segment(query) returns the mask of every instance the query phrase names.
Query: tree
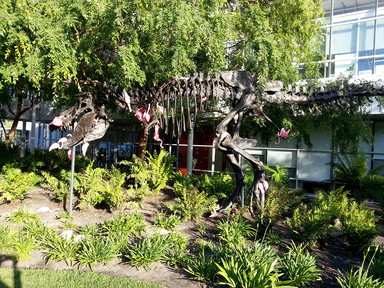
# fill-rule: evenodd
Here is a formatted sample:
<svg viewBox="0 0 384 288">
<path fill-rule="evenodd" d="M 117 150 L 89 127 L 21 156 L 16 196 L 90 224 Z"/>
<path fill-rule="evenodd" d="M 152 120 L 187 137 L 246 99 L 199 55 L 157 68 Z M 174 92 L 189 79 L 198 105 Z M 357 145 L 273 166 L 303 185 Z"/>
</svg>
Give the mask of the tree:
<svg viewBox="0 0 384 288">
<path fill-rule="evenodd" d="M 9 3 L 2 0 L 2 13 L 4 19 L 12 19 L 1 24 L 1 48 L 5 56 L 1 63 L 1 81 L 3 88 L 21 87 L 26 91 L 46 89 L 51 85 L 54 90 L 53 99 L 55 104 L 66 104 L 81 91 L 90 91 L 97 94 L 100 82 L 125 88 L 150 87 L 172 77 L 179 77 L 195 72 L 211 72 L 234 69 L 245 69 L 258 73 L 261 80 L 265 77 L 290 81 L 299 79 L 298 65 L 318 57 L 321 33 L 320 24 L 315 20 L 323 16 L 320 1 L 304 0 L 251 1 L 245 0 L 188 1 L 182 0 L 134 0 L 130 1 L 116 0 L 84 1 L 86 0 L 32 1 L 13 0 Z M 14 69 L 19 77 L 10 76 Z M 18 71 L 19 66 L 26 67 L 23 71 Z M 9 93 L 5 93 L 6 99 L 10 98 Z M 22 47 L 34 47 L 29 50 Z M 307 73 L 315 70 L 307 69 Z"/>
<path fill-rule="evenodd" d="M 298 1 L 288 0 L 272 1 L 206 1 L 164 0 L 104 1 L 98 3 L 98 8 L 84 10 L 87 15 L 82 18 L 86 19 L 77 30 L 79 41 L 77 55 L 80 59 L 77 75 L 83 76 L 83 83 L 107 82 L 125 88 L 153 86 L 171 77 L 183 76 L 195 72 L 213 72 L 222 70 L 241 69 L 257 72 L 262 80 L 264 77 L 293 81 L 299 79 L 298 64 L 312 60 L 321 54 L 319 48 L 321 43 L 319 39 L 322 34 L 320 24 L 315 20 L 322 17 L 321 1 L 304 0 Z M 147 137 L 146 133 L 142 133 L 142 143 L 146 146 Z M 307 68 L 307 75 L 315 70 Z"/>
<path fill-rule="evenodd" d="M 27 111 L 32 109 L 43 99 L 50 99 L 57 87 L 63 80 L 73 78 L 76 73 L 76 60 L 70 44 L 66 30 L 71 24 L 63 8 L 54 1 L 0 0 L 0 7 L 0 103 L 3 116 L 8 113 L 13 115 L 13 124 L 6 138 L 7 143 L 11 143 L 20 117 Z"/>
</svg>

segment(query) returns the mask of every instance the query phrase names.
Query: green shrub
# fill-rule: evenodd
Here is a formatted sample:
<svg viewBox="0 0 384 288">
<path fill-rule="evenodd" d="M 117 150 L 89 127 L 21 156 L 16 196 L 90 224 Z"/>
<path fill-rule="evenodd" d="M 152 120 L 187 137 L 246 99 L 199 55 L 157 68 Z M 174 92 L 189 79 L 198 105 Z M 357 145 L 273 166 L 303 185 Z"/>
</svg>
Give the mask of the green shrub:
<svg viewBox="0 0 384 288">
<path fill-rule="evenodd" d="M 120 162 L 120 164 L 128 165 L 131 171 L 127 178 L 134 179 L 134 184 L 130 186 L 130 190 L 136 190 L 135 192 L 131 191 L 132 196 L 135 200 L 140 201 L 148 196 L 158 194 L 165 186 L 173 170 L 174 157 L 163 149 L 161 149 L 159 153 L 155 152 L 153 156 L 147 151 L 145 159 L 141 159 L 134 155 L 133 162 L 125 161 Z"/>
<path fill-rule="evenodd" d="M 371 260 L 368 265 L 364 271 L 365 263 L 369 250 L 368 250 L 364 257 L 363 263 L 361 264 L 360 268 L 354 271 L 353 267 L 349 272 L 343 272 L 339 271 L 338 275 L 336 278 L 341 288 L 357 288 L 361 287 L 368 288 L 384 288 L 384 281 L 375 278 L 371 275 L 369 275 L 369 269 L 372 264 L 373 258 Z"/>
<path fill-rule="evenodd" d="M 211 283 L 215 283 L 217 281 L 219 269 L 216 264 L 220 262 L 220 256 L 222 256 L 221 250 L 217 249 L 213 252 L 209 249 L 203 246 L 198 253 L 197 257 L 193 258 L 190 258 L 186 264 L 185 271 L 191 275 L 193 279 L 196 279 L 200 281 L 205 280 Z"/>
<path fill-rule="evenodd" d="M 23 207 L 16 211 L 12 212 L 11 213 L 7 220 L 14 223 L 22 223 L 24 224 L 29 222 L 38 220 L 38 218 L 37 214 L 29 212 L 28 208 L 27 207 Z"/>
<path fill-rule="evenodd" d="M 179 197 L 175 199 L 175 204 L 169 207 L 175 214 L 180 215 L 183 219 L 190 220 L 197 220 L 201 219 L 202 215 L 207 212 L 211 211 L 216 205 L 216 200 L 214 197 L 210 197 L 204 192 L 200 192 L 195 188 L 190 188 L 189 190 L 183 189 L 179 195 Z"/>
<path fill-rule="evenodd" d="M 16 163 L 19 158 L 20 153 L 20 149 L 18 146 L 14 145 L 8 145 L 4 142 L 0 141 L 0 171 L 3 167 L 3 166 L 9 163 Z"/>
<path fill-rule="evenodd" d="M 336 163 L 332 163 L 331 167 L 334 169 L 335 177 L 335 181 L 345 186 L 346 190 L 350 191 L 351 196 L 359 202 L 369 199 L 379 202 L 384 207 L 384 194 L 382 188 L 384 184 L 384 177 L 379 175 L 383 169 L 384 165 L 380 165 L 373 169 L 369 169 L 367 164 L 368 160 L 363 152 L 354 154 L 350 155 L 337 156 L 338 161 Z"/>
<path fill-rule="evenodd" d="M 276 253 L 273 249 L 258 242 L 255 242 L 254 247 L 248 247 L 244 246 L 241 248 L 236 250 L 236 254 L 227 255 L 222 259 L 220 264 L 216 264 L 220 270 L 218 274 L 220 275 L 222 280 L 219 284 L 227 285 L 229 287 L 243 287 L 245 288 L 262 287 L 266 288 L 280 286 L 280 278 L 281 274 L 278 269 L 278 261 L 279 259 Z"/>
<path fill-rule="evenodd" d="M 6 180 L 1 182 L 0 183 L 0 200 L 5 200 L 3 201 L 10 202 L 16 199 L 24 199 L 26 192 L 39 183 L 40 178 L 36 174 L 32 172 L 28 173 L 23 173 L 20 169 L 14 168 L 9 168 L 7 169 L 3 169 L 2 177 Z"/>
<path fill-rule="evenodd" d="M 288 187 L 284 186 L 279 187 L 276 183 L 271 183 L 271 185 L 266 196 L 264 208 L 262 211 L 258 210 L 256 215 L 259 226 L 260 231 L 263 231 L 267 229 L 271 229 L 283 216 L 287 215 L 292 214 L 294 210 L 298 207 L 304 198 L 304 191 L 301 189 L 292 189 Z"/>
<path fill-rule="evenodd" d="M 344 192 L 342 187 L 327 195 L 323 194 L 319 194 L 314 204 L 311 208 L 303 204 L 296 209 L 292 218 L 288 219 L 287 222 L 292 238 L 299 241 L 304 242 L 310 245 L 314 245 L 319 241 L 327 239 L 333 231 L 339 229 L 334 226 L 336 220 L 341 223 L 341 230 L 351 249 L 355 250 L 359 250 L 367 248 L 377 234 L 376 225 L 378 219 L 373 212 L 368 209 L 362 204 L 357 204 L 354 200 L 347 197 L 348 192 Z"/>
<path fill-rule="evenodd" d="M 233 193 L 235 189 L 236 184 L 233 178 L 227 173 L 214 173 L 213 175 L 203 174 L 199 176 L 196 176 L 194 186 L 200 191 L 206 192 L 208 196 L 213 196 L 217 199 L 219 203 L 224 203 Z"/>
<path fill-rule="evenodd" d="M 117 208 L 122 206 L 123 202 L 127 201 L 128 196 L 123 186 L 125 183 L 126 174 L 121 172 L 117 168 L 113 167 L 112 170 L 106 172 L 104 183 L 103 200 L 109 207 L 115 207 Z"/>
<path fill-rule="evenodd" d="M 172 214 L 168 216 L 162 213 L 160 213 L 155 221 L 154 226 L 168 230 L 173 230 L 179 225 L 182 223 L 181 218 L 179 215 Z"/>
<path fill-rule="evenodd" d="M 149 270 L 149 265 L 154 262 L 164 262 L 167 257 L 167 250 L 169 250 L 171 246 L 171 242 L 169 239 L 168 235 L 163 235 L 159 233 L 156 233 L 148 237 L 141 239 L 138 243 L 130 245 L 128 248 L 128 254 L 126 255 L 129 260 L 129 263 L 134 266 L 143 267 L 147 270 Z"/>
<path fill-rule="evenodd" d="M 44 252 L 44 256 L 46 263 L 50 263 L 52 261 L 64 261 L 69 267 L 73 266 L 74 261 L 76 257 L 76 253 L 79 247 L 79 243 L 74 243 L 73 241 L 69 241 L 60 236 L 55 233 L 50 236 L 52 237 L 47 237 L 41 241 Z"/>
<path fill-rule="evenodd" d="M 188 255 L 189 250 L 187 248 L 187 239 L 183 234 L 179 233 L 172 233 L 168 235 L 168 237 L 170 242 L 170 246 L 168 250 L 167 249 L 166 261 L 167 265 L 174 266 L 184 267 L 189 260 L 189 253 Z"/>
<path fill-rule="evenodd" d="M 122 204 L 126 202 L 128 198 L 128 194 L 124 188 L 126 174 L 113 167 L 111 171 L 100 168 L 93 168 L 93 162 L 91 162 L 84 171 L 75 174 L 74 188 L 79 195 L 80 201 L 78 206 L 80 209 L 84 209 L 90 206 L 96 206 L 100 204 L 104 204 L 111 208 L 117 208 L 122 206 Z"/>
<path fill-rule="evenodd" d="M 53 176 L 48 173 L 44 171 L 42 171 L 42 178 L 43 176 L 42 187 L 43 187 L 50 190 L 51 191 L 56 194 L 56 195 L 59 199 L 64 200 L 66 199 L 70 192 L 70 183 L 66 176 L 66 171 L 62 170 L 60 174 L 62 175 L 62 180 Z"/>
<path fill-rule="evenodd" d="M 317 268 L 316 263 L 317 260 L 315 256 L 310 253 L 305 249 L 306 247 L 302 245 L 296 246 L 293 242 L 289 247 L 289 251 L 282 257 L 281 262 L 281 270 L 284 274 L 282 278 L 286 280 L 290 280 L 292 284 L 299 287 L 303 287 L 308 286 L 313 283 L 321 279 L 320 276 L 321 270 Z"/>
<path fill-rule="evenodd" d="M 376 253 L 373 257 L 374 259 L 372 265 L 371 271 L 373 276 L 376 278 L 382 280 L 380 281 L 384 281 L 384 246 L 380 246 L 382 247 L 377 247 Z"/>
<path fill-rule="evenodd" d="M 71 161 L 68 157 L 67 152 L 63 150 L 54 150 L 50 151 L 37 148 L 22 158 L 14 165 L 24 171 L 44 171 L 58 178 L 62 170 L 71 171 Z M 87 157 L 76 155 L 75 161 L 76 163 L 75 168 L 75 172 L 81 171 L 89 165 L 90 161 Z"/>
<path fill-rule="evenodd" d="M 17 261 L 30 260 L 30 253 L 34 250 L 38 248 L 37 243 L 32 235 L 21 229 L 12 229 L 6 226 L 0 226 L 0 253 L 5 254 L 10 256 Z"/>
<path fill-rule="evenodd" d="M 130 238 L 133 236 L 139 237 L 144 230 L 145 232 L 145 222 L 144 217 L 138 214 L 139 213 L 135 213 L 130 215 L 126 214 L 122 214 L 121 216 L 113 218 L 104 222 L 100 227 L 100 234 L 110 239 L 115 243 L 121 253 L 123 251 L 130 241 Z"/>
<path fill-rule="evenodd" d="M 90 206 L 95 206 L 103 201 L 104 182 L 103 178 L 106 173 L 104 169 L 100 168 L 93 168 L 93 163 L 90 163 L 82 173 L 76 173 L 75 176 L 74 188 L 79 194 L 80 201 L 79 205 L 78 205 L 80 209 L 84 209 Z"/>
<path fill-rule="evenodd" d="M 375 216 L 374 211 L 366 208 L 364 204 L 358 204 L 354 201 L 350 201 L 348 207 L 343 213 L 340 218 L 342 223 L 341 228 L 343 235 L 348 242 L 350 248 L 355 251 L 362 251 L 367 249 L 371 244 L 373 240 L 377 235 L 377 231 L 376 224 L 379 218 Z"/>
<path fill-rule="evenodd" d="M 30 260 L 30 253 L 34 250 L 38 248 L 38 246 L 32 234 L 26 233 L 20 229 L 16 235 L 15 240 L 12 244 L 12 250 L 10 254 L 13 258 L 17 260 L 17 261 Z"/>
<path fill-rule="evenodd" d="M 82 241 L 78 242 L 79 244 L 79 248 L 76 252 L 76 260 L 79 267 L 84 266 L 88 266 L 93 272 L 93 265 L 97 263 L 104 264 L 111 261 L 120 255 L 118 251 L 118 247 L 112 242 L 107 238 L 92 238 Z"/>
<path fill-rule="evenodd" d="M 220 221 L 217 226 L 219 239 L 225 243 L 225 245 L 228 245 L 233 248 L 244 246 L 248 237 L 252 237 L 256 235 L 256 230 L 252 228 L 250 223 L 242 218 L 241 215 L 237 215 L 224 221 Z"/>
</svg>

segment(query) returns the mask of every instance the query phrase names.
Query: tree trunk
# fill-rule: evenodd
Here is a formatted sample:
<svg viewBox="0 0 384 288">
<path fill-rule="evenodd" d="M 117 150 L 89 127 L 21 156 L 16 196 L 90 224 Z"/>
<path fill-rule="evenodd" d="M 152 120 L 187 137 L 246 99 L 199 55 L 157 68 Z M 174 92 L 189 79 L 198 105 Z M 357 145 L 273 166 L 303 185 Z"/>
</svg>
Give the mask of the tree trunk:
<svg viewBox="0 0 384 288">
<path fill-rule="evenodd" d="M 144 159 L 148 140 L 148 133 L 146 133 L 146 128 L 144 125 L 141 130 L 140 138 L 139 143 L 138 155 L 137 155 L 140 159 Z"/>
<path fill-rule="evenodd" d="M 22 93 L 18 93 L 17 96 L 17 105 L 16 110 L 14 114 L 14 117 L 12 125 L 8 135 L 6 135 L 6 142 L 8 145 L 12 143 L 18 124 L 19 121 L 23 112 L 22 113 L 23 95 Z"/>
</svg>

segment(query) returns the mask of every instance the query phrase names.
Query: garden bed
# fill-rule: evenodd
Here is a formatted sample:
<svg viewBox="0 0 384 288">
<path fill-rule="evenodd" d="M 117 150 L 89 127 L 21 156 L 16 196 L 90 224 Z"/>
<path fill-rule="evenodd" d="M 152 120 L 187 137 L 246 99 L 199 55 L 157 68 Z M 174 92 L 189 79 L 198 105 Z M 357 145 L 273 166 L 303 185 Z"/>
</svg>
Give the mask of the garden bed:
<svg viewBox="0 0 384 288">
<path fill-rule="evenodd" d="M 95 272 L 120 277 L 127 277 L 138 280 L 155 283 L 169 287 L 207 287 L 205 283 L 189 279 L 185 272 L 179 270 L 160 263 L 154 263 L 150 265 L 150 269 L 138 268 L 127 265 L 123 265 L 121 260 L 117 258 L 106 265 L 97 264 L 93 267 Z M 322 271 L 322 282 L 318 282 L 312 287 L 339 287 L 335 279 L 339 270 L 347 271 L 354 267 L 360 267 L 363 257 L 348 251 L 345 243 L 340 239 L 336 237 L 318 247 L 311 250 L 318 256 L 318 266 Z M 53 212 L 38 213 L 40 219 L 48 226 L 59 230 L 63 222 L 56 218 L 60 212 L 64 211 L 61 202 L 56 202 L 53 194 L 43 189 L 35 189 L 28 192 L 24 200 L 19 200 L 0 205 L 1 224 L 10 226 L 17 225 L 7 221 L 7 217 L 13 212 L 26 207 L 32 213 L 43 207 L 47 207 L 51 210 L 58 209 Z M 35 249 L 31 254 L 31 260 L 15 262 L 5 255 L 1 255 L 0 267 L 23 269 L 60 269 L 69 270 L 78 268 L 66 266 L 65 261 L 45 263 L 43 253 Z M 146 199 L 138 209 L 145 218 L 148 226 L 153 225 L 159 212 L 167 208 L 165 203 L 172 204 L 175 198 L 163 191 L 157 195 Z M 227 216 L 219 214 L 216 218 L 205 217 L 197 224 L 192 221 L 186 221 L 178 227 L 178 231 L 186 235 L 191 243 L 202 236 L 198 229 L 203 225 L 207 228 L 204 237 L 215 239 L 215 228 L 218 220 Z M 73 210 L 73 224 L 81 226 L 101 223 L 119 215 L 121 211 L 110 211 L 103 209 L 90 208 L 84 211 Z M 288 243 L 290 242 L 285 224 L 281 221 L 272 229 L 283 236 L 283 242 Z M 376 245 L 384 244 L 384 235 L 382 230 L 380 235 L 374 241 Z M 377 205 L 371 204 L 369 208 L 380 210 Z M 80 267 L 84 271 L 90 271 L 89 267 Z M 128 208 L 126 212 L 131 212 L 134 208 Z"/>
</svg>

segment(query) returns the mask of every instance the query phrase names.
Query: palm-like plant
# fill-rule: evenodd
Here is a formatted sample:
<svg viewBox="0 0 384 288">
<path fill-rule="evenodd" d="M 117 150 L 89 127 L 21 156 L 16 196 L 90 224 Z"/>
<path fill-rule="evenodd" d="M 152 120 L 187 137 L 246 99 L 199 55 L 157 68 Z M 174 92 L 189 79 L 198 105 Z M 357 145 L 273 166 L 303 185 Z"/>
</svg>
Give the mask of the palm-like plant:
<svg viewBox="0 0 384 288">
<path fill-rule="evenodd" d="M 169 178 L 173 171 L 173 167 L 174 157 L 167 152 L 162 148 L 159 153 L 154 153 L 153 157 L 148 151 L 147 154 L 147 160 L 149 165 L 152 172 L 152 176 L 153 176 L 150 180 L 150 186 L 152 190 L 153 190 L 155 194 L 159 192 L 166 184 Z"/>
<path fill-rule="evenodd" d="M 383 166 L 379 166 L 373 169 L 369 170 L 367 166 L 367 158 L 362 154 L 358 155 L 354 155 L 341 157 L 337 154 L 338 159 L 337 163 L 330 164 L 335 173 L 335 181 L 345 186 L 345 190 L 349 190 L 352 197 L 358 201 L 362 201 L 366 199 L 371 199 L 377 201 L 383 205 L 384 205 L 384 177 L 377 174 L 383 169 Z"/>
</svg>

